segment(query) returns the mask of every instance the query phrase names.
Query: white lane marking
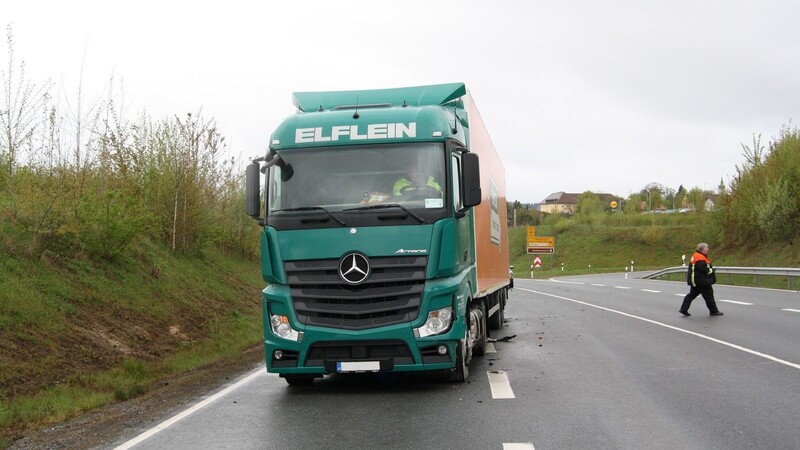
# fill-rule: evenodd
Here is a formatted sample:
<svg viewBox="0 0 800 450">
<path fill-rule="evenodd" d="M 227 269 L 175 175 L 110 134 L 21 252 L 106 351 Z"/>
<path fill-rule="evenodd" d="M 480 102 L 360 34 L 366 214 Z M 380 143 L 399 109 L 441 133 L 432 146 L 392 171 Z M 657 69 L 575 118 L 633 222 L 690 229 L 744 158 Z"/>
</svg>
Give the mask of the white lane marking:
<svg viewBox="0 0 800 450">
<path fill-rule="evenodd" d="M 513 399 L 515 396 L 512 390 L 506 374 L 504 371 L 497 370 L 499 371 L 488 371 L 487 373 L 489 380 L 493 399 Z"/>
<path fill-rule="evenodd" d="M 219 392 L 194 405 L 189 408 L 132 439 L 116 447 L 115 450 L 124 450 L 129 449 L 180 421 L 206 406 L 223 397 L 251 381 L 257 377 L 267 375 L 265 368 L 260 368 L 243 379 Z"/>
<path fill-rule="evenodd" d="M 685 297 L 685 294 L 673 294 L 676 296 Z"/>
<path fill-rule="evenodd" d="M 744 302 L 740 301 L 737 301 L 722 299 L 718 301 L 724 302 L 742 305 L 753 305 L 753 303 Z"/>
<path fill-rule="evenodd" d="M 550 278 L 549 281 L 557 283 L 570 284 L 574 284 L 581 285 L 586 284 L 583 282 L 579 282 L 565 281 L 559 280 L 552 278 Z"/>
<path fill-rule="evenodd" d="M 782 311 L 793 312 L 800 313 L 800 310 L 794 309 L 782 309 Z"/>
<path fill-rule="evenodd" d="M 661 293 L 661 291 L 646 289 L 640 289 L 645 292 L 656 293 Z"/>
<path fill-rule="evenodd" d="M 602 287 L 606 287 L 605 286 L 604 284 L 594 284 L 593 282 L 592 286 Z"/>
<path fill-rule="evenodd" d="M 531 443 L 503 443 L 503 450 L 535 450 L 533 444 Z"/>
<path fill-rule="evenodd" d="M 666 328 L 695 336 L 704 339 L 769 360 L 794 368 L 800 369 L 800 364 L 780 359 L 776 357 L 728 342 L 695 332 L 670 325 L 653 320 L 612 309 L 570 298 L 523 288 L 519 288 L 520 290 L 546 296 L 560 299 L 576 303 L 614 313 L 646 322 Z"/>
<path fill-rule="evenodd" d="M 497 353 L 496 347 L 495 347 L 494 343 L 490 342 L 488 344 L 487 342 L 485 349 L 485 353 Z"/>
<path fill-rule="evenodd" d="M 631 289 L 630 287 L 620 286 L 614 286 L 614 288 L 619 289 Z"/>
</svg>

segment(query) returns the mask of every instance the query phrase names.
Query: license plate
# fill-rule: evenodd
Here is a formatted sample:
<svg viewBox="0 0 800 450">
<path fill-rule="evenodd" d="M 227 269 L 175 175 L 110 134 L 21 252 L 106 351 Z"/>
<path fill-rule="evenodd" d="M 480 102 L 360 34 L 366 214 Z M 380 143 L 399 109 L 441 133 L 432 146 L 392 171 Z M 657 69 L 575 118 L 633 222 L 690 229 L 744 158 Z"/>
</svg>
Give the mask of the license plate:
<svg viewBox="0 0 800 450">
<path fill-rule="evenodd" d="M 337 372 L 376 372 L 380 370 L 380 361 L 360 361 L 346 362 L 338 361 L 337 364 Z"/>
</svg>

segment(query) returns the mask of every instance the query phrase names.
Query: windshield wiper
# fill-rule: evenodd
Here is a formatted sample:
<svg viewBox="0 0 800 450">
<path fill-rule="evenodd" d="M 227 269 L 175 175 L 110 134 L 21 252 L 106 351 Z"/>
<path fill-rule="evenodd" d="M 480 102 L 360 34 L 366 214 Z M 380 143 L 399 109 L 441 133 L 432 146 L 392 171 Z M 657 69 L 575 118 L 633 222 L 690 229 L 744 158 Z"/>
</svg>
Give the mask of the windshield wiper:
<svg viewBox="0 0 800 450">
<path fill-rule="evenodd" d="M 381 209 L 398 208 L 404 211 L 416 219 L 421 223 L 425 223 L 425 220 L 423 218 L 412 212 L 400 204 L 393 203 L 391 204 L 382 204 L 366 206 L 359 207 L 346 209 L 341 211 L 353 211 L 374 210 Z"/>
<path fill-rule="evenodd" d="M 343 226 L 347 226 L 345 222 L 336 217 L 329 211 L 323 207 L 319 206 L 312 206 L 308 207 L 301 207 L 293 208 L 277 209 L 270 212 L 286 212 L 309 211 L 322 211 L 326 213 L 331 218 Z"/>
</svg>

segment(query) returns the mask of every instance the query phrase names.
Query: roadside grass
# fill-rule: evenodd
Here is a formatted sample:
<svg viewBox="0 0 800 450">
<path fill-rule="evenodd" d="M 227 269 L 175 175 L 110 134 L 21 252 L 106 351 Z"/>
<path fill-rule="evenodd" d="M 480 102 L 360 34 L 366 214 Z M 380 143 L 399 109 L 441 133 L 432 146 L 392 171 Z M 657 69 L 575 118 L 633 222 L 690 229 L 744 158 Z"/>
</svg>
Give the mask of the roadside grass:
<svg viewBox="0 0 800 450">
<path fill-rule="evenodd" d="M 174 256 L 166 248 L 153 244 L 144 244 L 129 256 L 112 261 L 96 262 L 86 258 L 63 259 L 52 253 L 36 259 L 0 251 L 0 426 L 0 449 L 6 448 L 27 432 L 74 417 L 95 408 L 141 395 L 164 378 L 189 371 L 226 358 L 232 358 L 261 341 L 260 292 L 263 286 L 257 261 L 210 249 L 191 257 Z"/>
<path fill-rule="evenodd" d="M 165 359 L 160 367 L 166 374 L 173 374 L 182 373 L 224 358 L 234 357 L 246 349 L 261 342 L 263 329 L 260 310 L 244 313 L 234 310 L 226 317 L 220 319 L 211 325 L 211 336 L 205 341 L 198 344 L 186 344 L 183 350 Z"/>
<path fill-rule="evenodd" d="M 44 389 L 33 395 L 17 397 L 11 400 L 0 400 L 0 429 L 9 446 L 11 439 L 26 431 L 57 423 L 110 403 L 127 400 L 146 393 L 149 388 L 165 377 L 193 370 L 222 359 L 232 357 L 259 342 L 261 338 L 260 313 L 254 312 L 249 315 L 239 314 L 235 316 L 221 319 L 213 325 L 214 331 L 207 339 L 189 344 L 161 361 L 145 361 L 138 359 L 127 359 L 118 366 L 98 373 L 77 375 L 68 378 L 64 382 Z M 2 438 L 0 438 L 0 448 L 4 448 Z"/>
<path fill-rule="evenodd" d="M 100 392 L 75 386 L 60 385 L 48 388 L 36 395 L 17 398 L 9 402 L 5 401 L 0 402 L 0 429 L 5 431 L 0 439 L 0 445 L 2 445 L 2 438 L 9 442 L 15 436 L 8 431 L 37 427 L 60 422 L 80 413 L 103 405 L 113 400 L 113 395 L 106 392 Z"/>
</svg>

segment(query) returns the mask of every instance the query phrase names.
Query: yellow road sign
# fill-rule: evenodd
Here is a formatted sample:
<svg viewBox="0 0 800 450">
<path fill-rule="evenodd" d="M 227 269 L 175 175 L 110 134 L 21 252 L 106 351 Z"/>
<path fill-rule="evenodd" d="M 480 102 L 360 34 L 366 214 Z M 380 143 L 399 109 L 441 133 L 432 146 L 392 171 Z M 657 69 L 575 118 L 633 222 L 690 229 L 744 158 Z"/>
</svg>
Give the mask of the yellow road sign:
<svg viewBox="0 0 800 450">
<path fill-rule="evenodd" d="M 528 240 L 528 247 L 554 247 L 554 237 L 535 237 Z"/>
</svg>

